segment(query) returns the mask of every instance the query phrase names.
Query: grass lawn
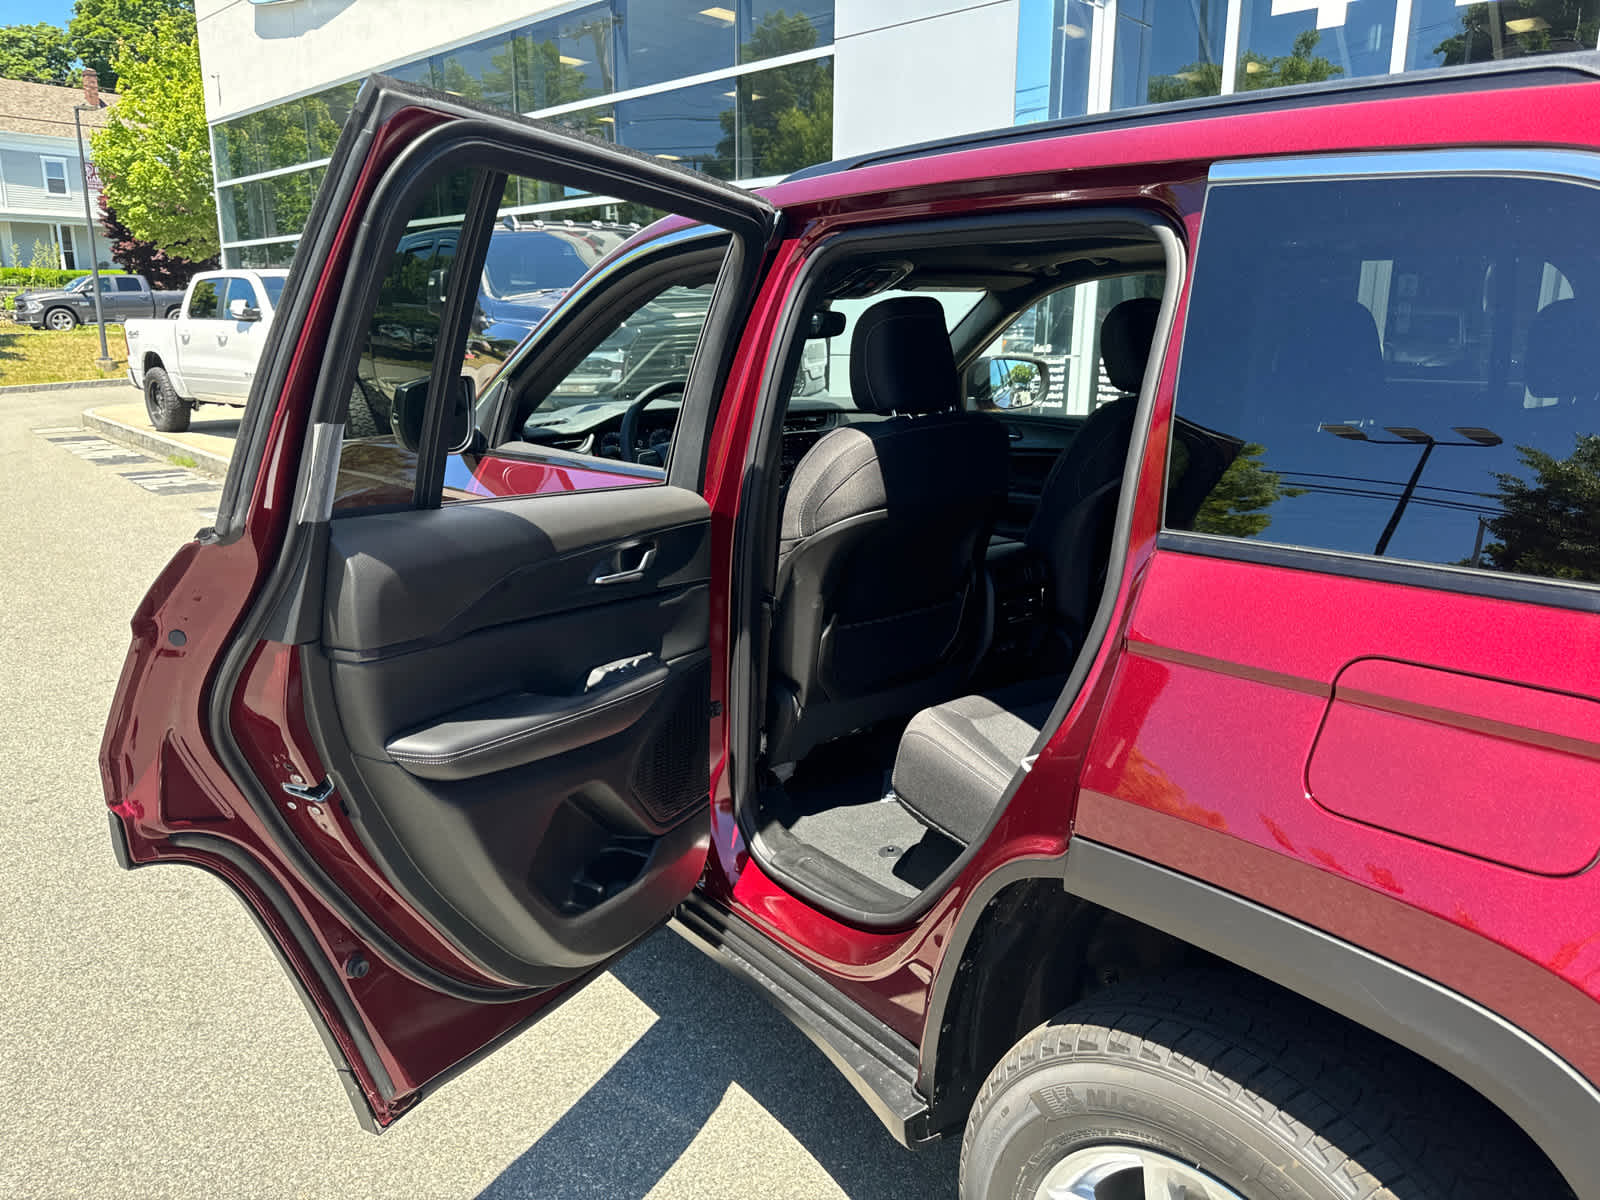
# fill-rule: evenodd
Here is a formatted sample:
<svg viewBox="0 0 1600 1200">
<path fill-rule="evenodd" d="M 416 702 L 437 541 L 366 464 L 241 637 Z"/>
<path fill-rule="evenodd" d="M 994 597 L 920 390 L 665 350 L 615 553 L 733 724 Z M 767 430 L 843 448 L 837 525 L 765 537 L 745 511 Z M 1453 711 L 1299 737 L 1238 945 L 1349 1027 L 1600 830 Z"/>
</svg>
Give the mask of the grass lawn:
<svg viewBox="0 0 1600 1200">
<path fill-rule="evenodd" d="M 90 325 L 67 332 L 39 331 L 20 325 L 0 324 L 0 386 L 15 386 L 78 381 L 117 377 L 124 373 L 126 348 L 120 325 L 107 325 L 107 348 L 118 366 L 110 372 L 99 372 L 94 361 L 99 355 L 99 328 Z"/>
</svg>

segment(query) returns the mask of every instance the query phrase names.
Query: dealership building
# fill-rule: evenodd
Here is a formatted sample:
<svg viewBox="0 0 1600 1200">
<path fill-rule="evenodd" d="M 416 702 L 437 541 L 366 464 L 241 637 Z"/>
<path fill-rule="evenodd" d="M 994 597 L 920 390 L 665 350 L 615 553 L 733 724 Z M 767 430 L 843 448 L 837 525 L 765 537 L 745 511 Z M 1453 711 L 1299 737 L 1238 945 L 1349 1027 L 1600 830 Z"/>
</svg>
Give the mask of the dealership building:
<svg viewBox="0 0 1600 1200">
<path fill-rule="evenodd" d="M 1006 125 L 1332 78 L 1372 76 L 1458 63 L 1595 46 L 1600 0 L 936 0 L 296 0 L 198 0 L 196 5 L 224 260 L 231 266 L 287 264 L 361 79 L 378 71 L 571 127 L 754 187 L 826 158 Z M 511 189 L 505 207 L 543 219 L 591 219 L 608 214 L 596 197 Z"/>
</svg>

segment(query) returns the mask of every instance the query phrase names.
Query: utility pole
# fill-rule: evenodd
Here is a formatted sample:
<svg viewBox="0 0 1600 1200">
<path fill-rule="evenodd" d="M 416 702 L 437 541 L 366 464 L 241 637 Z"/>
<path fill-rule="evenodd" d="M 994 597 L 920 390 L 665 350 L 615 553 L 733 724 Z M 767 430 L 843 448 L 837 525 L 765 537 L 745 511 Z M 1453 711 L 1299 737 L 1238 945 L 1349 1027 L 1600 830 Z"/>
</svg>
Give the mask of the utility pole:
<svg viewBox="0 0 1600 1200">
<path fill-rule="evenodd" d="M 95 362 L 101 371 L 110 371 L 115 365 L 109 354 L 103 309 L 94 224 L 89 195 L 88 159 L 85 153 L 80 113 L 91 108 L 86 103 L 74 106 L 74 117 L 79 155 L 86 228 L 90 251 L 93 297 L 100 344 L 100 356 Z M 95 75 L 92 69 L 85 70 L 85 96 L 91 95 L 89 76 Z M 97 85 L 93 91 L 97 95 Z"/>
</svg>

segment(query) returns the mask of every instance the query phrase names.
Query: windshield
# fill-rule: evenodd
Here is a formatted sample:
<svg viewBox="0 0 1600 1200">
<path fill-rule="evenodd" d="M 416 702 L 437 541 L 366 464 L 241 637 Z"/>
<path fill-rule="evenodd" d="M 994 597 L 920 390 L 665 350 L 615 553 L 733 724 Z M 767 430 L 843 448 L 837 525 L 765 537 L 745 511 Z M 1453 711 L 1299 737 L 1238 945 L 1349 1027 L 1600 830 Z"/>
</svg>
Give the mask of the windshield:
<svg viewBox="0 0 1600 1200">
<path fill-rule="evenodd" d="M 279 305 L 280 298 L 284 289 L 286 279 L 282 277 L 267 276 L 260 279 L 261 284 L 265 290 L 270 304 L 275 308 Z"/>
<path fill-rule="evenodd" d="M 76 292 L 87 290 L 92 280 L 92 276 L 83 276 L 75 279 L 66 285 L 65 290 L 69 292 Z"/>
<path fill-rule="evenodd" d="M 485 267 L 485 276 L 490 293 L 498 298 L 548 290 L 567 290 L 580 278 L 590 264 L 600 258 L 602 252 L 582 253 L 578 238 L 551 231 L 529 230 L 498 233 L 492 237 Z"/>
</svg>

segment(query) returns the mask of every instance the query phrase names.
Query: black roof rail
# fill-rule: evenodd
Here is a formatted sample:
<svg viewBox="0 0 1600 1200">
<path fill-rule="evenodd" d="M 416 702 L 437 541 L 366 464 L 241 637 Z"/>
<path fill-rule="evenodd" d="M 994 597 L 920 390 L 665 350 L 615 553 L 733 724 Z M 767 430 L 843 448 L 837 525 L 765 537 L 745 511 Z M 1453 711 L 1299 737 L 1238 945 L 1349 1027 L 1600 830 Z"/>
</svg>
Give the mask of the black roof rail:
<svg viewBox="0 0 1600 1200">
<path fill-rule="evenodd" d="M 1168 124 L 1236 113 L 1287 110 L 1364 99 L 1411 97 L 1542 86 L 1600 80 L 1600 51 L 1581 51 L 1407 72 L 1402 74 L 1359 77 L 1245 92 L 1122 109 L 1110 113 L 1058 119 L 935 140 L 848 157 L 804 168 L 786 176 L 782 182 L 832 175 L 857 168 L 944 153 L 1048 139 L 1077 133 Z"/>
</svg>

